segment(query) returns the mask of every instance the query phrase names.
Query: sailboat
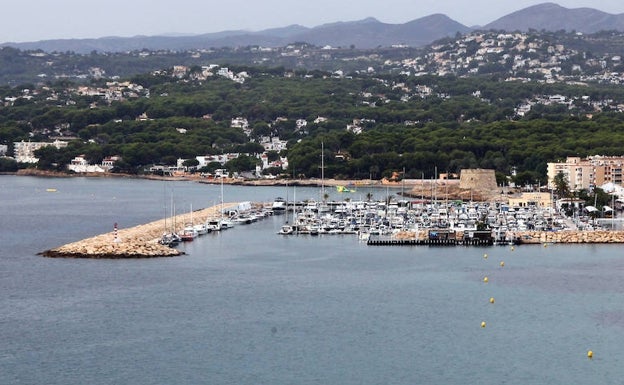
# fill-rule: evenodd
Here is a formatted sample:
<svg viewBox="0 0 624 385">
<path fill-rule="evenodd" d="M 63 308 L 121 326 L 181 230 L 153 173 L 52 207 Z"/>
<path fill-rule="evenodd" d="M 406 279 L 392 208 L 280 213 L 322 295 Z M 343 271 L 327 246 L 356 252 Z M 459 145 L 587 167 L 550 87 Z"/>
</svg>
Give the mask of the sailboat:
<svg viewBox="0 0 624 385">
<path fill-rule="evenodd" d="M 180 236 L 183 242 L 184 241 L 191 241 L 198 236 L 198 232 L 193 223 L 192 213 L 193 214 L 192 208 L 192 204 L 191 207 L 190 211 L 191 217 L 191 221 L 185 225 Z"/>
<path fill-rule="evenodd" d="M 220 212 L 221 216 L 220 223 L 221 230 L 229 229 L 234 227 L 234 223 L 228 218 L 227 219 L 224 215 L 224 193 L 223 182 L 223 178 L 221 178 L 221 199 Z"/>
<path fill-rule="evenodd" d="M 321 142 L 321 192 L 320 190 L 321 197 L 320 202 L 318 206 L 318 214 L 329 212 L 330 210 L 326 197 L 329 195 L 325 193 L 324 174 L 324 142 Z"/>
<path fill-rule="evenodd" d="M 293 225 L 296 221 L 296 210 L 295 191 L 296 187 L 297 186 L 293 185 L 293 224 L 289 224 L 288 218 L 289 216 L 287 208 L 288 204 L 288 185 L 286 185 L 286 199 L 284 202 L 284 209 L 283 211 L 286 215 L 285 219 L 285 223 L 279 228 L 278 234 L 283 235 L 290 235 L 295 233 L 295 226 Z M 293 173 L 294 176 L 294 170 Z M 282 198 L 277 198 L 280 199 Z"/>
<path fill-rule="evenodd" d="M 170 229 L 167 223 L 167 208 L 165 203 L 164 208 L 164 232 L 159 242 L 160 244 L 165 245 L 170 247 L 174 247 L 178 245 L 181 241 L 180 236 L 176 233 L 175 228 L 175 210 L 173 202 L 173 194 L 171 194 L 171 220 Z M 165 202 L 166 200 L 166 184 L 165 186 Z"/>
</svg>

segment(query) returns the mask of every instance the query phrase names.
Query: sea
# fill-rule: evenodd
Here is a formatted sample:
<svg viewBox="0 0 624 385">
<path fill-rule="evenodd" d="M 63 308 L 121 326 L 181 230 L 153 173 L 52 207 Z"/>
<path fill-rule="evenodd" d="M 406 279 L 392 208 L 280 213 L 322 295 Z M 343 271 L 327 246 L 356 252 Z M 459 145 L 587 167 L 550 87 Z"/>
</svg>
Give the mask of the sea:
<svg viewBox="0 0 624 385">
<path fill-rule="evenodd" d="M 271 202 L 274 198 L 319 199 L 319 187 L 252 187 L 114 178 L 47 178 L 0 175 L 0 384 L 90 385 L 215 384 L 249 385 L 310 384 L 365 385 L 400 384 L 622 384 L 624 376 L 624 250 L 622 245 L 536 245 L 477 247 L 473 246 L 368 246 L 353 235 L 285 236 L 276 233 L 287 217 L 279 216 L 205 236 L 179 246 L 186 254 L 179 257 L 132 260 L 52 259 L 37 255 L 42 251 L 112 230 L 115 223 L 121 228 L 161 219 L 173 210 L 180 213 L 226 202 L 260 201 Z M 365 189 L 346 195 L 331 191 L 331 199 L 365 199 Z M 394 191 L 374 190 L 377 200 Z"/>
</svg>

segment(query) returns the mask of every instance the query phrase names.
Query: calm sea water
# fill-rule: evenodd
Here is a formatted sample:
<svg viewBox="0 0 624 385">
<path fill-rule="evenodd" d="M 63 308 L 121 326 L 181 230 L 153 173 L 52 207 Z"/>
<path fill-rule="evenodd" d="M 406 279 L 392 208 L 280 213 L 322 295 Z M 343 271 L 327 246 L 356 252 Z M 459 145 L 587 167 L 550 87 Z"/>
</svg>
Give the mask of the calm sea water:
<svg viewBox="0 0 624 385">
<path fill-rule="evenodd" d="M 172 192 L 178 211 L 205 207 L 220 202 L 220 186 L 135 180 L 70 178 L 58 179 L 0 176 L 0 384 L 531 384 L 621 384 L 624 373 L 624 258 L 621 245 L 487 247 L 368 247 L 353 236 L 287 237 L 277 235 L 283 216 L 204 237 L 183 246 L 187 256 L 147 260 L 82 260 L 41 258 L 36 253 L 72 241 L 112 230 L 113 222 L 126 227 L 163 217 Z M 225 201 L 266 200 L 286 195 L 285 188 L 225 186 Z M 297 188 L 297 198 L 318 197 L 318 189 Z M 594 360 L 587 359 L 587 350 L 594 351 Z"/>
</svg>

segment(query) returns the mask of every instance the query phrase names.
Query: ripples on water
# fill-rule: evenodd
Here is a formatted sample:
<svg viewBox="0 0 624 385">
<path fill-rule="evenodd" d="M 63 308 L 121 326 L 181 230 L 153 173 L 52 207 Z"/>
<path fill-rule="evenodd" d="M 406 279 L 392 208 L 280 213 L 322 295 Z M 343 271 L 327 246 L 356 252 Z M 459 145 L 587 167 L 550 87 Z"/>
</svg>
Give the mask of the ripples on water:
<svg viewBox="0 0 624 385">
<path fill-rule="evenodd" d="M 110 230 L 114 222 L 129 226 L 163 217 L 171 191 L 179 209 L 200 208 L 220 202 L 220 186 L 113 179 L 51 179 L 0 177 L 0 203 L 3 246 L 0 251 L 0 384 L 413 384 L 620 383 L 624 371 L 621 367 L 624 319 L 621 246 L 613 245 L 490 247 L 367 247 L 352 236 L 287 237 L 276 234 L 284 218 L 278 217 L 218 234 L 210 234 L 181 247 L 189 254 L 183 257 L 147 260 L 81 260 L 47 259 L 34 255 L 39 251 Z M 225 201 L 267 200 L 287 195 L 283 188 L 247 188 L 226 186 Z M 317 197 L 317 189 L 297 189 L 297 196 Z M 585 355 L 590 348 L 596 356 L 591 362 Z M 57 188 L 57 193 L 44 192 L 47 187 Z"/>
</svg>

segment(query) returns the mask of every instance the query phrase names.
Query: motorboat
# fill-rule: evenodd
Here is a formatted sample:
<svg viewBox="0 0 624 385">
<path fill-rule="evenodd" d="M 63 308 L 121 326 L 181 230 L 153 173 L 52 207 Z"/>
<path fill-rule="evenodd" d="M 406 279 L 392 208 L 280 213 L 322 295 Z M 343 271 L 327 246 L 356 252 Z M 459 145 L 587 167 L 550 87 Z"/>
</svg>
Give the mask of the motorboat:
<svg viewBox="0 0 624 385">
<path fill-rule="evenodd" d="M 208 233 L 213 230 L 210 228 L 205 224 L 198 224 L 193 226 L 197 233 L 197 235 L 203 235 Z"/>
<path fill-rule="evenodd" d="M 184 241 L 191 241 L 198 236 L 197 230 L 195 229 L 193 225 L 187 225 L 183 230 L 181 234 L 180 235 L 181 240 Z"/>
<path fill-rule="evenodd" d="M 287 208 L 287 203 L 283 198 L 279 197 L 277 197 L 272 204 L 271 209 L 271 210 L 274 215 L 280 215 L 285 213 Z"/>
<path fill-rule="evenodd" d="M 294 233 L 294 229 L 293 226 L 289 225 L 282 225 L 279 231 L 278 230 L 278 234 L 285 235 L 289 235 Z"/>
<path fill-rule="evenodd" d="M 208 219 L 206 223 L 207 228 L 211 230 L 212 231 L 220 231 L 223 229 L 222 220 L 218 219 Z"/>
</svg>

